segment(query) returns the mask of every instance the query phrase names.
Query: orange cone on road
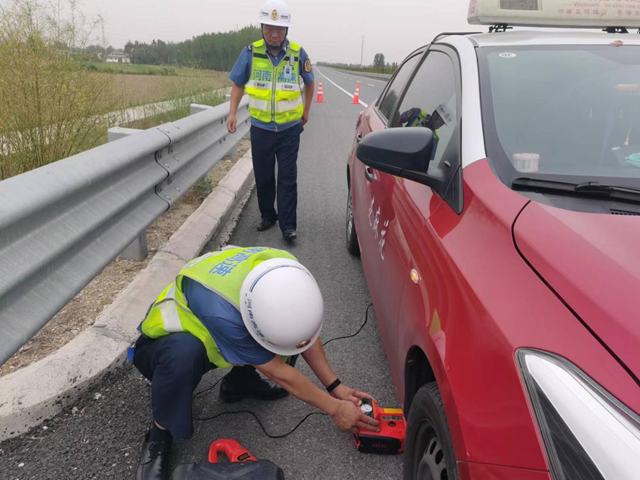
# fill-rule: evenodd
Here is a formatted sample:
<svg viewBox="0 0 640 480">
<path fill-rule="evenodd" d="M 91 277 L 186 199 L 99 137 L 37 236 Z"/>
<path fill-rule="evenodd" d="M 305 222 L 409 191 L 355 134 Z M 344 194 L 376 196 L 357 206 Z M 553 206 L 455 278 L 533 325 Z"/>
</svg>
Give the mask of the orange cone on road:
<svg viewBox="0 0 640 480">
<path fill-rule="evenodd" d="M 352 104 L 359 104 L 360 102 L 359 96 L 360 94 L 360 82 L 358 82 L 357 85 L 354 97 L 353 98 Z"/>
<path fill-rule="evenodd" d="M 323 88 L 322 81 L 320 81 L 319 84 L 318 88 L 317 95 L 316 103 L 324 103 L 323 94 Z"/>
</svg>

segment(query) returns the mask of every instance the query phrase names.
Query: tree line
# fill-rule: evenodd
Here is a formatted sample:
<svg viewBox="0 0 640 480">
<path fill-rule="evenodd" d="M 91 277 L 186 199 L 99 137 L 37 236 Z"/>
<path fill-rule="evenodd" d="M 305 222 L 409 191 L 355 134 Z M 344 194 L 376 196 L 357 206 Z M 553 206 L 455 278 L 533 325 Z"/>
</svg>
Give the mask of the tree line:
<svg viewBox="0 0 640 480">
<path fill-rule="evenodd" d="M 350 64 L 340 63 L 318 62 L 320 66 L 324 65 L 337 68 L 353 71 L 357 71 L 387 74 L 393 74 L 398 66 L 397 62 L 390 63 L 386 62 L 385 54 L 380 53 L 375 54 L 373 64 L 371 65 Z"/>
<path fill-rule="evenodd" d="M 256 26 L 249 26 L 235 31 L 216 33 L 207 33 L 182 42 L 166 42 L 159 39 L 148 43 L 127 41 L 123 51 L 131 56 L 131 63 L 153 65 L 172 65 L 223 71 L 231 70 L 237 59 L 242 48 L 263 37 L 260 28 Z"/>
</svg>

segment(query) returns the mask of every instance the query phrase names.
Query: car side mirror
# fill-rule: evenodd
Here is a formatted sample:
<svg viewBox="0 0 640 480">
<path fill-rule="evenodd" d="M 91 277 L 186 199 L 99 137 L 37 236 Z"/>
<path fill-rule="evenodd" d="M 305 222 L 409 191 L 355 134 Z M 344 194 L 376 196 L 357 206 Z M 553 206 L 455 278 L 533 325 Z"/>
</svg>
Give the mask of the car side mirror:
<svg viewBox="0 0 640 480">
<path fill-rule="evenodd" d="M 415 127 L 413 128 L 393 128 L 371 133 L 366 136 L 357 147 L 356 157 L 366 165 L 382 172 L 391 174 L 396 176 L 405 177 L 404 171 L 427 172 L 434 142 L 434 134 L 430 129 L 423 127 Z"/>
</svg>

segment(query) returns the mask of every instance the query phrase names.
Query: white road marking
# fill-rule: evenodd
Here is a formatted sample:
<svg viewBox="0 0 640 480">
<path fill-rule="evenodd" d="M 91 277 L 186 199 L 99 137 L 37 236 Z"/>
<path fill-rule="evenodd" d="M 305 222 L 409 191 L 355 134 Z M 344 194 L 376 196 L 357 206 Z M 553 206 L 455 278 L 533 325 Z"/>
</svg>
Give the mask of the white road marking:
<svg viewBox="0 0 640 480">
<path fill-rule="evenodd" d="M 335 86 L 350 97 L 352 98 L 355 96 L 347 91 L 338 85 L 325 75 L 316 67 L 316 71 Z M 359 103 L 366 108 L 368 107 L 368 104 L 367 104 L 360 100 Z"/>
<path fill-rule="evenodd" d="M 370 83 L 366 84 L 371 87 L 374 87 L 375 89 L 376 85 L 370 84 L 368 84 Z"/>
</svg>

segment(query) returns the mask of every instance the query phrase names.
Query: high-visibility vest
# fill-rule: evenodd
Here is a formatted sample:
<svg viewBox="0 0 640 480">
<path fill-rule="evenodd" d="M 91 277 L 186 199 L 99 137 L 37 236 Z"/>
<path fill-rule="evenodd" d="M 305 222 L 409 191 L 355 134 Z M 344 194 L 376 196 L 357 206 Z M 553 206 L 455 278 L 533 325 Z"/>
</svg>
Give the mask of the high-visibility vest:
<svg viewBox="0 0 640 480">
<path fill-rule="evenodd" d="M 209 360 L 219 368 L 230 368 L 231 366 L 224 358 L 209 331 L 201 321 L 189 308 L 183 292 L 183 279 L 187 277 L 197 282 L 225 299 L 240 311 L 240 297 L 242 284 L 253 268 L 265 261 L 276 258 L 297 259 L 285 251 L 261 247 L 244 248 L 232 247 L 219 252 L 213 252 L 194 259 L 181 270 L 175 281 L 161 293 L 141 325 L 142 333 L 152 339 L 179 332 L 188 332 L 201 340 L 205 347 Z"/>
<path fill-rule="evenodd" d="M 299 65 L 301 46 L 290 41 L 286 55 L 275 68 L 268 55 L 264 39 L 251 44 L 252 58 L 252 69 L 250 79 L 244 89 L 250 97 L 250 110 L 252 117 L 265 123 L 269 123 L 274 121 L 278 124 L 290 123 L 302 119 L 304 109 L 299 81 Z"/>
<path fill-rule="evenodd" d="M 406 127 L 426 126 L 426 122 L 429 117 L 425 111 L 418 108 L 413 108 L 401 114 L 401 121 L 406 122 L 405 128 Z"/>
</svg>

